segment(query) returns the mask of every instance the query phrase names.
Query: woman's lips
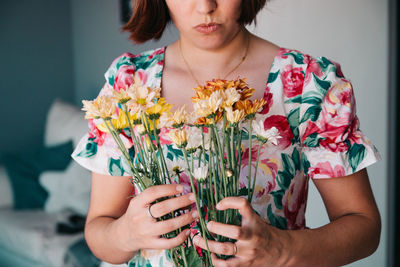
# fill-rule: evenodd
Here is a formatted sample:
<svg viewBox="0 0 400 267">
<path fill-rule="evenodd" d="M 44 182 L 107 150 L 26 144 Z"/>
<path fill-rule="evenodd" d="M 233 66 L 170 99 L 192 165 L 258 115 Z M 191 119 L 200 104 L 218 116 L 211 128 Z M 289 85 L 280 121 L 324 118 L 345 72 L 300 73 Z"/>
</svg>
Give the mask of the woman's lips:
<svg viewBox="0 0 400 267">
<path fill-rule="evenodd" d="M 196 26 L 195 27 L 196 30 L 201 33 L 206 34 L 214 32 L 219 28 L 219 24 L 213 23 L 209 23 L 211 24 L 200 24 Z"/>
</svg>

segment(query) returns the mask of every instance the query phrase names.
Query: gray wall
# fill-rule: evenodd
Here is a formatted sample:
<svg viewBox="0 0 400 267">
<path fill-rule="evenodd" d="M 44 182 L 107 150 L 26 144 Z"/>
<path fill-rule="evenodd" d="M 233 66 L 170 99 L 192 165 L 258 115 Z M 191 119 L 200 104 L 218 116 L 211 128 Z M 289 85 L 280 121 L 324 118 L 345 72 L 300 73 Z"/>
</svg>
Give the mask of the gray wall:
<svg viewBox="0 0 400 267">
<path fill-rule="evenodd" d="M 2 116 L 0 130 L 0 152 L 7 151 L 24 151 L 40 146 L 42 142 L 42 137 L 46 112 L 52 100 L 57 97 L 71 102 L 73 98 L 72 51 L 69 1 L 38 0 L 34 1 L 28 0 L 2 0 L 0 10 L 0 104 L 0 112 Z"/>
<path fill-rule="evenodd" d="M 88 0 L 71 0 L 72 20 L 74 55 L 74 63 L 75 86 L 76 90 L 75 99 L 76 104 L 81 105 L 81 99 L 93 99 L 98 93 L 105 81 L 103 75 L 113 60 L 124 52 L 138 53 L 146 50 L 164 46 L 178 38 L 178 33 L 174 27 L 169 27 L 159 42 L 148 42 L 142 45 L 135 45 L 128 39 L 129 35 L 125 32 L 121 32 L 122 23 L 120 22 L 119 9 L 119 1 L 99 0 L 95 2 Z"/>
</svg>

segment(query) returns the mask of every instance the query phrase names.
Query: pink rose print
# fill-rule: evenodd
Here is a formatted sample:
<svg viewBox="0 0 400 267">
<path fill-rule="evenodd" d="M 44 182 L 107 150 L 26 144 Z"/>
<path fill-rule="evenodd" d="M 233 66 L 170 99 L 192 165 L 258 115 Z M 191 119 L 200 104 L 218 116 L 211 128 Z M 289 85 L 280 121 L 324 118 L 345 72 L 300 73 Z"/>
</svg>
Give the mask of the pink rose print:
<svg viewBox="0 0 400 267">
<path fill-rule="evenodd" d="M 346 175 L 344 167 L 341 165 L 336 165 L 333 169 L 330 162 L 326 161 L 327 162 L 321 162 L 312 167 L 309 168 L 308 173 L 309 177 L 312 178 L 326 178 L 341 177 Z"/>
<path fill-rule="evenodd" d="M 306 63 L 308 63 L 304 84 L 309 84 L 312 80 L 313 75 L 311 74 L 315 74 L 317 77 L 321 77 L 323 74 L 323 73 L 320 66 L 316 60 L 317 59 L 315 59 L 308 56 L 304 58 L 306 59 Z"/>
<path fill-rule="evenodd" d="M 130 86 L 134 81 L 134 77 L 135 67 L 132 65 L 122 65 L 118 70 L 115 77 L 113 86 L 114 90 L 118 91 L 118 93 L 121 89 L 125 90 L 127 86 Z"/>
<path fill-rule="evenodd" d="M 102 145 L 103 145 L 106 135 L 107 134 L 103 132 L 98 129 L 93 121 L 93 119 L 89 119 L 88 121 L 89 129 L 89 138 L 95 138 L 94 141 L 96 143 L 101 146 Z"/>
<path fill-rule="evenodd" d="M 308 187 L 307 182 L 307 178 L 299 173 L 292 179 L 289 189 L 285 193 L 282 200 L 283 208 L 285 216 L 287 219 L 287 229 L 300 229 L 304 228 L 305 224 L 305 210 L 307 198 Z"/>
<path fill-rule="evenodd" d="M 289 98 L 295 97 L 296 96 L 302 93 L 303 86 L 304 80 L 304 76 L 302 72 L 302 68 L 299 67 L 294 69 L 292 65 L 287 65 L 284 69 L 282 74 L 281 77 L 285 96 Z"/>
<path fill-rule="evenodd" d="M 273 95 L 274 94 L 270 93 L 270 89 L 268 85 L 267 86 L 265 90 L 263 98 L 267 103 L 260 112 L 262 114 L 267 114 L 269 111 L 273 103 Z"/>
<path fill-rule="evenodd" d="M 278 115 L 274 115 L 269 117 L 264 121 L 264 125 L 265 129 L 268 129 L 272 127 L 276 127 L 279 131 L 280 135 L 282 138 L 278 139 L 278 146 L 283 149 L 286 148 L 291 145 L 294 136 L 291 130 L 288 122 L 286 117 L 284 116 Z"/>
</svg>

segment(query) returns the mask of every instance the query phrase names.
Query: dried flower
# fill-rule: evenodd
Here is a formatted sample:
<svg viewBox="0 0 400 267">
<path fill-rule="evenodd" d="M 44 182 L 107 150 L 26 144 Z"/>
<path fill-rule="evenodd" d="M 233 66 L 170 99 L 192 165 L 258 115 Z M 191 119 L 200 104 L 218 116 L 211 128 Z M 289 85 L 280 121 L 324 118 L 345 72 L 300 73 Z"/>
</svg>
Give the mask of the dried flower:
<svg viewBox="0 0 400 267">
<path fill-rule="evenodd" d="M 181 148 L 186 147 L 188 139 L 186 130 L 182 129 L 172 129 L 171 131 L 167 133 L 168 136 L 175 145 L 179 148 Z"/>
<path fill-rule="evenodd" d="M 188 137 L 188 142 L 186 148 L 189 150 L 195 150 L 201 146 L 202 144 L 202 136 L 201 134 L 202 130 L 196 127 L 191 127 L 189 128 Z"/>
<path fill-rule="evenodd" d="M 201 183 L 205 182 L 208 175 L 208 165 L 206 165 L 195 169 L 193 173 L 194 178 L 200 183 Z"/>
<path fill-rule="evenodd" d="M 126 90 L 120 89 L 122 90 L 116 91 L 118 90 L 113 90 L 112 96 L 114 101 L 117 103 L 122 104 L 126 104 L 131 98 L 128 93 L 127 91 L 128 87 L 127 86 Z"/>
<path fill-rule="evenodd" d="M 154 100 L 160 97 L 161 88 L 153 88 L 142 85 L 141 84 L 141 80 L 135 75 L 134 83 L 133 83 L 128 87 L 126 91 L 128 95 L 131 99 L 126 103 L 129 109 L 135 109 L 139 108 L 140 110 L 144 110 L 154 105 Z"/>
<path fill-rule="evenodd" d="M 86 111 L 85 118 L 88 119 L 96 119 L 100 118 L 105 119 L 111 119 L 116 109 L 116 105 L 111 96 L 107 96 L 103 95 L 105 96 L 98 96 L 95 100 L 91 101 L 83 100 L 82 102 L 84 107 L 81 110 Z"/>
<path fill-rule="evenodd" d="M 260 121 L 253 121 L 252 124 L 254 132 L 254 133 L 257 137 L 258 140 L 263 143 L 269 142 L 275 145 L 279 144 L 278 143 L 278 139 L 281 138 L 281 137 L 277 128 L 273 127 L 267 130 L 264 129 L 264 124 L 262 120 L 258 120 Z"/>
<path fill-rule="evenodd" d="M 233 174 L 232 170 L 228 169 L 226 169 L 225 173 L 226 177 L 230 178 L 231 176 L 232 178 Z"/>
<path fill-rule="evenodd" d="M 244 110 L 246 114 L 246 118 L 249 118 L 254 117 L 254 116 L 258 111 L 261 108 L 267 103 L 264 99 L 257 99 L 253 101 L 246 99 L 248 100 L 241 100 L 236 103 L 235 106 L 237 109 Z"/>
<path fill-rule="evenodd" d="M 154 119 L 152 118 L 158 119 L 162 113 L 167 112 L 171 109 L 172 105 L 167 103 L 165 100 L 165 98 L 161 98 L 157 99 L 155 104 L 150 107 L 146 109 L 146 113 L 149 115 L 150 119 Z M 154 116 L 155 115 L 157 116 Z"/>
<path fill-rule="evenodd" d="M 223 101 L 222 106 L 223 108 L 232 107 L 234 104 L 235 103 L 240 100 L 241 96 L 237 90 L 235 89 L 237 88 L 228 88 L 227 90 L 223 91 L 222 95 L 223 97 Z"/>
<path fill-rule="evenodd" d="M 174 112 L 171 118 L 173 126 L 176 127 L 180 127 L 184 124 L 186 120 L 188 115 L 187 116 L 186 109 L 186 104 L 179 108 L 179 109 Z"/>
<path fill-rule="evenodd" d="M 233 112 L 232 107 L 227 107 L 229 108 L 225 108 L 227 120 L 232 124 L 236 124 L 238 123 L 244 118 L 245 114 L 244 110 L 240 110 L 240 109 L 234 111 Z"/>
<path fill-rule="evenodd" d="M 221 106 L 223 99 L 220 91 L 217 91 L 212 93 L 208 99 L 202 100 L 199 101 L 194 104 L 194 109 L 199 116 L 202 117 L 208 117 L 211 115 L 215 114 Z"/>
</svg>

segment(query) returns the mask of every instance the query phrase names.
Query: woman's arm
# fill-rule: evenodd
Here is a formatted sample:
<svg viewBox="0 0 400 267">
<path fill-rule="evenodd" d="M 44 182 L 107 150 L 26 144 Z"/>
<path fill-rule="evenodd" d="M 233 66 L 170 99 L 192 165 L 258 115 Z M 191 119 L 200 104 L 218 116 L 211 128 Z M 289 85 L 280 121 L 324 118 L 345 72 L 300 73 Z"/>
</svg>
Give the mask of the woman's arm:
<svg viewBox="0 0 400 267">
<path fill-rule="evenodd" d="M 90 206 L 85 228 L 85 237 L 89 247 L 96 256 L 104 261 L 116 264 L 124 263 L 130 260 L 135 253 L 140 249 L 148 248 L 151 249 L 169 249 L 177 246 L 185 241 L 190 231 L 183 231 L 176 237 L 169 239 L 162 238 L 161 235 L 172 231 L 190 223 L 195 219 L 197 215 L 196 211 L 165 221 L 157 221 L 151 218 L 147 213 L 147 207 L 157 199 L 168 196 L 174 196 L 183 192 L 183 187 L 180 185 L 168 185 L 154 186 L 147 189 L 137 196 L 133 198 L 133 189 L 128 177 L 117 177 L 92 173 L 92 182 Z M 156 203 L 151 206 L 151 214 L 157 218 L 169 213 L 175 210 L 187 207 L 195 201 L 191 193 Z"/>
<path fill-rule="evenodd" d="M 372 254 L 378 247 L 380 238 L 381 224 L 379 212 L 373 196 L 368 177 L 367 171 L 365 169 L 349 176 L 337 178 L 313 180 L 324 201 L 331 223 L 319 228 L 299 231 L 289 231 L 289 239 L 292 243 L 291 247 L 293 258 L 289 258 L 289 265 L 306 266 L 341 266 L 368 256 Z"/>
<path fill-rule="evenodd" d="M 211 232 L 236 239 L 237 252 L 235 257 L 224 261 L 213 256 L 213 265 L 218 266 L 241 266 L 245 264 L 249 266 L 341 266 L 370 255 L 375 251 L 379 243 L 381 226 L 379 213 L 370 187 L 367 172 L 363 170 L 350 176 L 323 180 L 313 180 L 317 187 L 324 201 L 331 223 L 316 229 L 294 230 L 281 230 L 266 224 L 258 215 L 254 213 L 249 203 L 242 198 L 226 198 L 217 205 L 220 210 L 231 209 L 238 209 L 242 216 L 242 223 L 241 227 L 212 222 L 206 225 Z M 233 255 L 235 251 L 235 245 L 229 242 L 221 243 L 208 241 L 209 249 L 216 254 Z M 204 240 L 198 236 L 194 241 L 200 246 L 205 248 Z"/>
</svg>

